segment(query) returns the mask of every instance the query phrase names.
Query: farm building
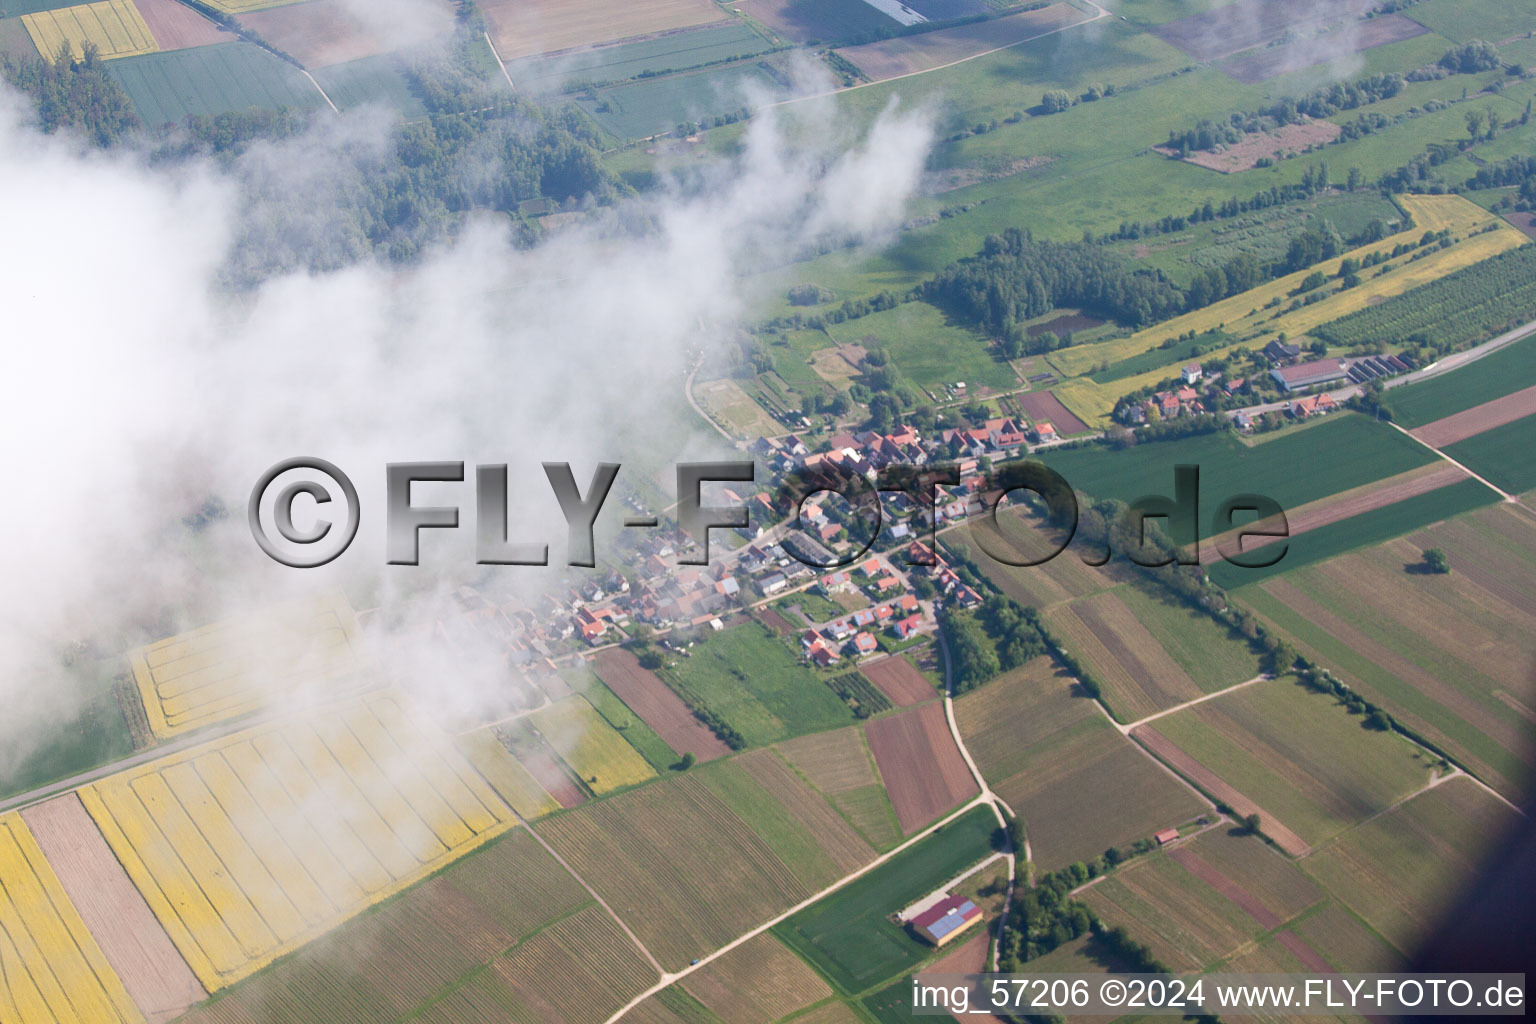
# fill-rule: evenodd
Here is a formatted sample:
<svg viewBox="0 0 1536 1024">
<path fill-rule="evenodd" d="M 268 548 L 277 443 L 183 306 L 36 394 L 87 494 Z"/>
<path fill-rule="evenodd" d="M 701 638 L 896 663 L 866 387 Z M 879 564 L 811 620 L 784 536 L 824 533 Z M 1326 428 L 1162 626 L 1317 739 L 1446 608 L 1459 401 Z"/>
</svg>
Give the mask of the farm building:
<svg viewBox="0 0 1536 1024">
<path fill-rule="evenodd" d="M 911 919 L 911 924 L 919 936 L 941 948 L 982 918 L 982 911 L 970 899 L 956 900 L 947 895 L 930 909 Z"/>
<path fill-rule="evenodd" d="M 1348 375 L 1344 361 L 1336 358 L 1330 358 L 1278 368 L 1271 371 L 1271 376 L 1288 392 L 1301 390 L 1316 385 L 1344 379 Z"/>
<path fill-rule="evenodd" d="M 1155 834 L 1154 838 L 1159 845 L 1166 845 L 1178 839 L 1179 835 L 1178 829 L 1171 827 L 1160 831 Z"/>
</svg>

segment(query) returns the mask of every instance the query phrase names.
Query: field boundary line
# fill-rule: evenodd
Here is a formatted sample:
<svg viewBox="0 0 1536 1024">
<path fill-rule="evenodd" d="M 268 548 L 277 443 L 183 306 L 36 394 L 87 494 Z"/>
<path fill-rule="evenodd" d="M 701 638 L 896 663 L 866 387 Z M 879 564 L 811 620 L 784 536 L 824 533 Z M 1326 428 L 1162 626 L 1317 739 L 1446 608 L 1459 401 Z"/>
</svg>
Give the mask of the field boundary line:
<svg viewBox="0 0 1536 1024">
<path fill-rule="evenodd" d="M 630 928 L 599 893 L 541 836 L 534 830 L 531 823 L 509 805 L 512 813 L 542 847 L 574 878 L 579 882 L 618 925 L 655 969 L 664 982 L 668 974 L 651 953 Z"/>
<path fill-rule="evenodd" d="M 308 79 L 335 113 L 340 114 L 340 110 L 310 72 L 310 71 L 304 68 L 300 68 L 301 73 Z"/>
<path fill-rule="evenodd" d="M 982 796 L 977 796 L 884 854 L 878 856 L 867 864 L 714 951 L 698 959 L 678 972 L 668 974 L 663 972 L 660 981 L 649 989 L 637 995 L 605 1020 L 603 1024 L 614 1024 L 642 1002 L 680 980 L 849 884 L 887 862 L 941 828 L 980 806 L 989 806 Z"/>
<path fill-rule="evenodd" d="M 497 62 L 510 88 L 515 92 L 517 91 L 515 84 L 511 78 L 508 70 L 487 30 L 483 34 L 493 55 Z"/>
<path fill-rule="evenodd" d="M 1158 712 L 1126 725 L 1121 725 L 1111 717 L 1111 721 L 1122 734 L 1129 736 L 1132 730 L 1161 718 L 1272 678 L 1269 673 L 1261 673 L 1255 677 Z"/>
<path fill-rule="evenodd" d="M 1409 430 L 1394 422 L 1388 424 L 1401 433 L 1434 453 L 1447 462 L 1461 470 L 1469 476 L 1486 486 L 1501 496 L 1504 502 L 1519 505 L 1530 510 L 1519 498 L 1506 492 L 1458 461 L 1451 457 L 1442 450 L 1417 437 Z"/>
</svg>

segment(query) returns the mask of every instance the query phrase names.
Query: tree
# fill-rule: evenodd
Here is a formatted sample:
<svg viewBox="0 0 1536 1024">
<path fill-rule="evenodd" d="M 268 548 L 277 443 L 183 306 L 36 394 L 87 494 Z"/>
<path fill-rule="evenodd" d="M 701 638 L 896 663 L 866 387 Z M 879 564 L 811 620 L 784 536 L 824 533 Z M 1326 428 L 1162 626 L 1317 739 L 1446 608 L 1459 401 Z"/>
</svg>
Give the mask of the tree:
<svg viewBox="0 0 1536 1024">
<path fill-rule="evenodd" d="M 1441 548 L 1431 548 L 1424 552 L 1423 561 L 1428 571 L 1435 574 L 1447 574 L 1451 571 L 1447 555 Z"/>
<path fill-rule="evenodd" d="M 675 767 L 677 770 L 686 771 L 692 768 L 696 763 L 697 759 L 695 754 L 692 751 L 684 753 L 682 757 Z"/>
<path fill-rule="evenodd" d="M 1256 835 L 1260 834 L 1261 828 L 1261 819 L 1259 814 L 1255 812 L 1247 815 L 1243 818 L 1243 825 L 1247 832 Z"/>
<path fill-rule="evenodd" d="M 1042 97 L 1041 105 L 1045 113 L 1052 114 L 1060 112 L 1070 108 L 1073 104 L 1072 96 L 1065 90 L 1060 89 L 1046 91 Z"/>
</svg>

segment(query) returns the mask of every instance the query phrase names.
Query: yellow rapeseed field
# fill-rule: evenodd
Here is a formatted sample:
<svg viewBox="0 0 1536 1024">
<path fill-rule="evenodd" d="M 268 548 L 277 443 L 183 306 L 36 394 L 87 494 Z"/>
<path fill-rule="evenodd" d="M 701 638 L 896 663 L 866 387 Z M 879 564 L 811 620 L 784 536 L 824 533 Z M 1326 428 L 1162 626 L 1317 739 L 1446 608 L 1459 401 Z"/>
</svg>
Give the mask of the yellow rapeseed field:
<svg viewBox="0 0 1536 1024">
<path fill-rule="evenodd" d="M 51 60 L 57 56 L 63 44 L 68 43 L 76 59 L 83 57 L 83 43 L 95 44 L 102 59 L 108 59 L 156 52 L 159 48 L 149 28 L 131 0 L 103 0 L 97 2 L 22 15 L 21 21 L 41 55 Z"/>
<path fill-rule="evenodd" d="M 590 788 L 599 794 L 650 779 L 656 774 L 642 756 L 580 695 L 566 698 L 529 716 L 529 721 Z"/>
<path fill-rule="evenodd" d="M 1320 301 L 1277 316 L 1264 308 L 1275 296 L 1286 297 L 1314 268 L 1309 268 L 1128 337 L 1053 353 L 1051 359 L 1063 372 L 1088 373 L 1107 358 L 1112 363 L 1156 348 L 1163 341 L 1190 331 L 1204 332 L 1224 323 L 1228 333 L 1251 334 L 1263 322 L 1262 336 L 1238 341 L 1208 353 L 1204 358 L 1217 357 L 1243 347 L 1255 349 L 1283 331 L 1294 339 L 1317 327 L 1526 243 L 1528 239 L 1519 231 L 1460 196 L 1400 196 L 1417 223 L 1409 235 L 1416 240 L 1425 230 L 1448 230 L 1463 239 L 1447 250 L 1433 250 L 1418 260 L 1404 258 L 1380 277 L 1366 276 L 1358 287 L 1337 292 Z M 1060 400 L 1087 423 L 1102 425 L 1111 415 L 1119 397 L 1173 376 L 1189 359 L 1170 348 L 1168 361 L 1153 370 L 1100 385 L 1085 376 L 1069 379 L 1054 390 Z M 1360 257 L 1374 251 L 1388 252 L 1405 237 L 1401 234 L 1346 255 Z M 1319 266 L 1331 275 L 1344 257 L 1336 257 Z M 1489 224 L 1497 224 L 1497 229 L 1466 237 Z"/>
<path fill-rule="evenodd" d="M 258 726 L 125 771 L 79 790 L 79 797 L 127 872 L 198 978 L 210 992 L 228 986 L 517 824 L 512 811 L 456 748 L 451 739 L 407 710 L 400 695 L 383 691 L 319 709 L 309 720 L 290 719 Z"/>
<path fill-rule="evenodd" d="M 256 711 L 277 695 L 327 697 L 327 688 L 339 677 L 358 671 L 366 664 L 357 644 L 357 625 L 351 608 L 342 592 L 332 591 L 320 596 L 298 599 L 255 613 L 215 623 L 130 651 L 129 658 L 150 725 L 155 737 L 167 738 Z"/>
<path fill-rule="evenodd" d="M 14 813 L 0 816 L 0 1020 L 7 1024 L 139 1024 L 144 1020 L 75 909 L 21 817 Z"/>
</svg>

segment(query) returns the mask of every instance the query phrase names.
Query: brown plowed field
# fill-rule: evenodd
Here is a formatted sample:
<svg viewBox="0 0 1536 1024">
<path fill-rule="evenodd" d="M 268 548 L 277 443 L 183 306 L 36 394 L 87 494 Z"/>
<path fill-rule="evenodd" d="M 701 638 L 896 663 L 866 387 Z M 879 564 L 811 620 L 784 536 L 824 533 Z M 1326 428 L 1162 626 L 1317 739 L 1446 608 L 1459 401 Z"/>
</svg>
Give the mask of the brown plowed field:
<svg viewBox="0 0 1536 1024">
<path fill-rule="evenodd" d="M 673 749 L 681 753 L 693 753 L 698 760 L 706 761 L 728 754 L 731 749 L 696 718 L 683 700 L 655 674 L 641 666 L 633 653 L 619 648 L 610 648 L 599 653 L 593 663 L 597 674 L 623 701 Z"/>
<path fill-rule="evenodd" d="M 609 42 L 723 20 L 727 15 L 711 0 L 629 0 L 617 4 L 607 0 L 490 0 L 480 4 L 502 60 L 507 61 L 532 55 Z"/>
<path fill-rule="evenodd" d="M 362 25 L 339 0 L 309 0 L 304 3 L 294 4 L 241 14 L 241 22 L 278 48 L 290 53 L 308 66 L 315 67 L 331 65 L 375 55 L 384 51 L 385 45 L 366 31 Z M 178 0 L 160 0 L 174 4 Z"/>
<path fill-rule="evenodd" d="M 554 797 L 561 807 L 567 809 L 578 806 L 586 801 L 586 795 L 571 779 L 552 755 L 542 750 L 520 754 L 518 759 L 544 790 Z"/>
<path fill-rule="evenodd" d="M 854 64 L 872 80 L 879 81 L 927 71 L 1002 48 L 1019 44 L 1087 20 L 1088 16 L 1067 3 L 1058 3 L 1046 8 L 908 36 L 902 36 L 842 49 L 839 53 Z"/>
<path fill-rule="evenodd" d="M 1441 448 L 1526 417 L 1536 414 L 1536 386 L 1532 386 L 1433 422 L 1410 431 L 1414 437 L 1435 448 Z"/>
<path fill-rule="evenodd" d="M 1466 473 L 1454 465 L 1441 462 L 1424 468 L 1412 470 L 1384 481 L 1319 500 L 1286 512 L 1286 522 L 1292 537 L 1469 479 Z M 1230 531 L 1219 538 L 1208 538 L 1202 542 L 1201 564 L 1211 564 L 1222 559 L 1216 543 L 1236 544 L 1236 531 Z M 1243 540 L 1243 553 L 1247 554 L 1283 538 L 1251 537 Z"/>
<path fill-rule="evenodd" d="M 206 997 L 206 993 L 118 861 L 78 798 L 73 793 L 24 810 L 22 816 L 70 899 L 134 1002 L 152 1023 L 171 1019 Z"/>
<path fill-rule="evenodd" d="M 681 985 L 722 1020 L 734 1024 L 767 1024 L 832 995 L 832 990 L 820 976 L 771 934 L 761 934 L 707 965 L 684 981 Z"/>
<path fill-rule="evenodd" d="M 859 670 L 893 702 L 899 706 L 912 706 L 936 699 L 939 695 L 936 689 L 918 669 L 903 657 L 894 656 L 861 666 Z"/>
<path fill-rule="evenodd" d="M 867 737 L 903 832 L 910 834 L 977 793 L 978 789 L 950 735 L 942 705 L 935 703 L 869 722 L 866 728 Z"/>
<path fill-rule="evenodd" d="M 1310 970 L 1322 973 L 1337 973 L 1331 964 L 1306 941 L 1287 929 L 1275 935 L 1281 945 L 1295 956 Z"/>
<path fill-rule="evenodd" d="M 1143 727 L 1133 730 L 1131 735 L 1167 764 L 1208 794 L 1215 800 L 1229 805 L 1240 819 L 1251 813 L 1261 813 L 1261 830 L 1286 852 L 1298 857 L 1306 855 L 1312 849 L 1299 836 L 1263 812 L 1261 808 L 1223 781 L 1211 771 L 1152 728 Z"/>
<path fill-rule="evenodd" d="M 758 611 L 759 619 L 777 635 L 784 636 L 796 631 L 796 627 L 775 610 L 765 608 Z"/>
<path fill-rule="evenodd" d="M 1047 391 L 1016 395 L 1015 400 L 1024 413 L 1034 422 L 1046 421 L 1051 423 L 1060 435 L 1065 436 L 1085 432 L 1090 428 L 1085 423 L 1063 405 L 1054 393 Z"/>
<path fill-rule="evenodd" d="M 1280 918 L 1270 911 L 1235 882 L 1196 854 L 1192 849 L 1181 847 L 1170 852 L 1170 857 L 1217 892 L 1239 907 L 1257 922 L 1263 929 L 1270 930 L 1283 923 Z"/>
<path fill-rule="evenodd" d="M 135 4 L 161 50 L 168 50 L 235 41 L 236 37 L 210 20 L 176 0 L 135 0 Z"/>
</svg>

